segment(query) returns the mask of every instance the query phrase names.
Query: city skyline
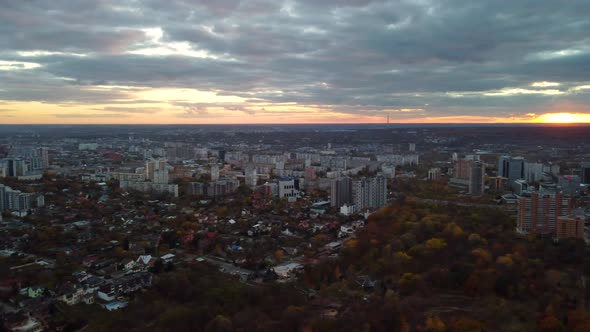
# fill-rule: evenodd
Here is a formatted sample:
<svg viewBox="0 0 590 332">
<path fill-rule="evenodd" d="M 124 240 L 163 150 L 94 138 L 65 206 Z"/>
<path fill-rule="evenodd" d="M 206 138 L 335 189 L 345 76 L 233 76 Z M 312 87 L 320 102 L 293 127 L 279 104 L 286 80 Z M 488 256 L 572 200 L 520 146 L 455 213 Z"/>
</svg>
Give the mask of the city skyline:
<svg viewBox="0 0 590 332">
<path fill-rule="evenodd" d="M 590 3 L 573 0 L 562 4 L 549 1 L 502 2 L 436 1 L 380 1 L 364 0 L 311 2 L 307 0 L 271 1 L 174 1 L 164 2 L 105 1 L 54 1 L 48 4 L 32 1 L 7 2 L 0 14 L 0 29 L 4 36 L 0 42 L 0 124 L 208 124 L 343 123 L 503 123 L 590 123 L 590 81 L 586 74 L 590 69 L 590 51 L 588 37 Z"/>
</svg>

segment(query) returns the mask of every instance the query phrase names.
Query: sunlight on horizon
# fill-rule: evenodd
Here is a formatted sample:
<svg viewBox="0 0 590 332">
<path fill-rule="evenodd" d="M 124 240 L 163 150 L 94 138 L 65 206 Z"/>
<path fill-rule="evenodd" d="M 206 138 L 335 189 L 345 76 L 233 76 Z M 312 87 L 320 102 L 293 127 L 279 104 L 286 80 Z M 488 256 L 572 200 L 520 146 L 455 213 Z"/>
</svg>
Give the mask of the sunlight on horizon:
<svg viewBox="0 0 590 332">
<path fill-rule="evenodd" d="M 559 113 L 549 113 L 543 114 L 535 118 L 533 122 L 540 123 L 590 123 L 590 114 L 584 113 L 572 113 L 563 112 Z"/>
</svg>

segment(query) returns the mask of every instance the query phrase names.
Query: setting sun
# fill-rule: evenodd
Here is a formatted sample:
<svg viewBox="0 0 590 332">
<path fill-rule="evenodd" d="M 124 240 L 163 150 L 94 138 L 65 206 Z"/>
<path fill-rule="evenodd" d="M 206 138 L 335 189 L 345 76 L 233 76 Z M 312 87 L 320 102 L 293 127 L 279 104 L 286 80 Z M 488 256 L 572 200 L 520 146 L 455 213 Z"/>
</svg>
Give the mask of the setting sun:
<svg viewBox="0 0 590 332">
<path fill-rule="evenodd" d="M 543 114 L 536 118 L 534 122 L 545 123 L 590 123 L 590 114 L 580 113 L 546 113 L 548 114 Z"/>
</svg>

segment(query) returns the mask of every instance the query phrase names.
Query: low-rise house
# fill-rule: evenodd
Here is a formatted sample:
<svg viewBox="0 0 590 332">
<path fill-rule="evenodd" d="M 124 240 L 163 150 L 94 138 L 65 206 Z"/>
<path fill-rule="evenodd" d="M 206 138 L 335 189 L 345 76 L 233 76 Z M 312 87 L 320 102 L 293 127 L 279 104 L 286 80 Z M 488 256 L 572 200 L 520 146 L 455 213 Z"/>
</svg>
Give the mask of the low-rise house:
<svg viewBox="0 0 590 332">
<path fill-rule="evenodd" d="M 332 242 L 325 245 L 326 246 L 324 247 L 330 251 L 336 251 L 340 249 L 342 244 L 341 242 Z"/>
<path fill-rule="evenodd" d="M 113 301 L 104 305 L 104 308 L 108 310 L 109 311 L 114 311 L 123 308 L 127 307 L 128 303 L 123 301 Z"/>
<path fill-rule="evenodd" d="M 72 274 L 72 276 L 76 278 L 76 280 L 80 283 L 86 280 L 92 276 L 85 271 L 77 271 Z"/>
<path fill-rule="evenodd" d="M 280 277 L 282 278 L 286 278 L 293 275 L 297 272 L 303 269 L 303 265 L 295 262 L 290 262 L 292 263 L 289 263 L 278 265 L 273 268 L 274 272 Z"/>
<path fill-rule="evenodd" d="M 366 289 L 366 290 L 375 288 L 377 281 L 374 280 L 369 277 L 369 276 L 364 275 L 362 276 L 358 276 L 356 279 L 356 283 L 364 289 Z"/>
<path fill-rule="evenodd" d="M 66 283 L 68 284 L 63 285 L 58 292 L 57 300 L 61 301 L 69 305 L 75 305 L 81 303 L 90 304 L 94 303 L 93 289 L 86 287 L 81 287 L 70 283 Z"/>
<path fill-rule="evenodd" d="M 140 255 L 136 261 L 135 261 L 137 265 L 136 266 L 137 268 L 145 271 L 154 265 L 157 259 L 156 258 L 151 256 L 152 255 Z"/>
<path fill-rule="evenodd" d="M 174 261 L 176 256 L 173 254 L 169 253 L 169 254 L 164 255 L 161 257 L 160 257 L 164 263 L 169 263 Z"/>
<path fill-rule="evenodd" d="M 17 314 L 6 317 L 4 323 L 4 327 L 7 331 L 22 332 L 40 332 L 45 330 L 42 322 L 38 319 L 33 316 L 29 315 Z"/>
<path fill-rule="evenodd" d="M 95 276 L 90 276 L 90 277 L 83 281 L 82 283 L 85 288 L 86 288 L 87 292 L 95 292 L 105 281 L 103 278 Z"/>
<path fill-rule="evenodd" d="M 124 260 L 122 264 L 125 271 L 130 271 L 134 270 L 137 266 L 137 265 L 136 261 L 131 259 L 126 259 L 128 260 Z"/>
<path fill-rule="evenodd" d="M 21 295 L 24 295 L 29 297 L 30 298 L 38 298 L 42 296 L 44 292 L 44 288 L 40 287 L 27 287 L 29 288 L 24 288 L 20 290 Z"/>
<path fill-rule="evenodd" d="M 95 255 L 92 255 L 85 257 L 82 262 L 82 264 L 86 267 L 90 267 L 96 262 L 99 260 L 99 257 Z"/>
<path fill-rule="evenodd" d="M 152 283 L 152 274 L 145 272 L 139 272 L 135 273 L 129 274 L 117 279 L 110 280 L 101 285 L 97 293 L 97 297 L 105 301 L 112 301 L 119 295 L 131 293 L 146 287 L 150 287 Z"/>
</svg>

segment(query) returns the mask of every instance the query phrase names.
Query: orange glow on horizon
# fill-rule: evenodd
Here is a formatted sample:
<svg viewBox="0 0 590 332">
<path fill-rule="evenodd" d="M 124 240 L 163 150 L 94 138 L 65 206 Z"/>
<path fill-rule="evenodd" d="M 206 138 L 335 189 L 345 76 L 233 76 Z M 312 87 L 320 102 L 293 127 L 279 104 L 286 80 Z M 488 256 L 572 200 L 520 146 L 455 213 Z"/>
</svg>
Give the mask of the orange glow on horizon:
<svg viewBox="0 0 590 332">
<path fill-rule="evenodd" d="M 563 112 L 561 113 L 548 113 L 540 115 L 535 118 L 533 122 L 540 123 L 560 123 L 564 124 L 571 123 L 590 123 L 590 114 L 584 113 L 571 113 Z"/>
<path fill-rule="evenodd" d="M 224 96 L 214 97 L 203 95 L 191 100 L 181 93 L 193 95 L 194 90 L 175 92 L 174 98 L 180 98 L 189 105 L 191 101 L 198 105 L 206 105 L 205 107 L 190 109 L 167 101 L 170 96 L 169 91 L 161 90 L 160 100 L 140 102 L 120 105 L 115 102 L 101 105 L 68 103 L 56 104 L 37 102 L 0 101 L 0 124 L 339 124 L 357 124 L 364 123 L 385 124 L 389 113 L 391 124 L 479 124 L 491 123 L 498 124 L 522 123 L 559 124 L 590 123 L 590 112 L 585 112 L 584 105 L 554 105 L 552 109 L 569 110 L 565 112 L 544 112 L 498 116 L 472 115 L 435 115 L 426 110 L 411 112 L 380 111 L 363 112 L 339 112 L 334 105 L 316 106 L 299 105 L 295 103 L 274 104 L 270 103 L 250 103 Z"/>
</svg>

